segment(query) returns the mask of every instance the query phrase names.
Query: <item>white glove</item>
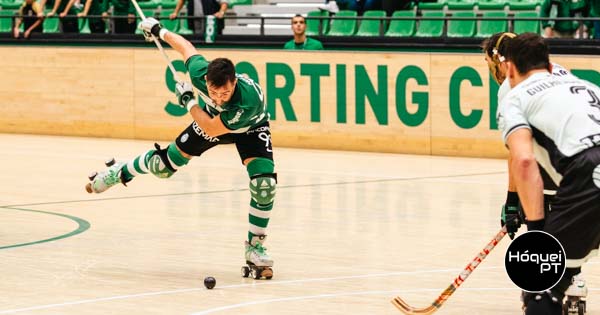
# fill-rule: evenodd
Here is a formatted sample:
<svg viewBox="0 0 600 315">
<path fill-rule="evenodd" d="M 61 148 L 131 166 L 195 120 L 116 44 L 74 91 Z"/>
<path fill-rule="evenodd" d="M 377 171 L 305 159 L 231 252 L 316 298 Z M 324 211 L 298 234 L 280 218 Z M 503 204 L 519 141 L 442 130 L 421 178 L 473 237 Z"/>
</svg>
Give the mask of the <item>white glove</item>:
<svg viewBox="0 0 600 315">
<path fill-rule="evenodd" d="M 158 38 L 164 39 L 164 34 L 169 31 L 165 29 L 163 29 L 159 22 L 159 21 L 152 17 L 148 17 L 141 21 L 138 27 L 140 29 L 144 32 L 144 35 L 147 40 L 150 38 L 151 40 L 151 35 L 152 35 Z"/>
<path fill-rule="evenodd" d="M 193 106 L 198 105 L 194 95 L 193 88 L 191 84 L 187 82 L 177 82 L 175 86 L 175 92 L 179 103 L 182 107 L 187 108 L 188 112 Z"/>
</svg>

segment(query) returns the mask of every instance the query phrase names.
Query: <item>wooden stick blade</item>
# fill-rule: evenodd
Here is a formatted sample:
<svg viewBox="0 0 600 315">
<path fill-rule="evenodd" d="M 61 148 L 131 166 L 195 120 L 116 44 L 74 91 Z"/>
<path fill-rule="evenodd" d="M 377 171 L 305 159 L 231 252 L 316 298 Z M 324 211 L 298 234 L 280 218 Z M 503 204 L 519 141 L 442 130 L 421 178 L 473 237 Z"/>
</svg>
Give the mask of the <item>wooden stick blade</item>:
<svg viewBox="0 0 600 315">
<path fill-rule="evenodd" d="M 420 309 L 415 308 L 410 306 L 399 297 L 395 297 L 391 302 L 395 306 L 402 312 L 405 314 L 409 315 L 418 314 L 432 314 L 439 308 L 434 305 L 433 304 L 428 307 Z"/>
</svg>

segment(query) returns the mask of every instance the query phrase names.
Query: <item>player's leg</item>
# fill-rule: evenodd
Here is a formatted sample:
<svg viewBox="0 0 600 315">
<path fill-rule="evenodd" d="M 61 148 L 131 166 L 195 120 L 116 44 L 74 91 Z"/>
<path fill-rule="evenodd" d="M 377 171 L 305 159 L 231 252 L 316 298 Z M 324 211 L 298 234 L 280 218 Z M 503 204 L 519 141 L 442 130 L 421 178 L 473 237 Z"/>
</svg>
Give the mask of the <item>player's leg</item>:
<svg viewBox="0 0 600 315">
<path fill-rule="evenodd" d="M 274 171 L 273 153 L 270 138 L 270 134 L 269 123 L 260 126 L 250 130 L 243 134 L 235 135 L 235 143 L 243 163 L 246 167 L 250 179 L 249 190 L 251 195 L 249 209 L 249 224 L 248 237 L 245 243 L 245 257 L 248 263 L 261 267 L 269 267 L 273 266 L 273 260 L 268 254 L 265 247 L 263 245 L 266 239 L 266 232 L 273 207 L 276 190 L 276 175 Z M 272 276 L 272 271 L 269 268 L 263 276 L 269 278 Z"/>
<path fill-rule="evenodd" d="M 90 192 L 100 193 L 105 191 L 111 187 L 120 183 L 125 185 L 136 176 L 144 174 L 151 173 L 160 178 L 169 178 L 176 172 L 178 168 L 187 164 L 190 158 L 182 153 L 173 142 L 165 148 L 160 148 L 159 144 L 155 144 L 155 148 L 147 151 L 127 162 L 117 162 L 112 165 L 107 165 L 109 168 L 93 177 L 86 189 Z"/>
<path fill-rule="evenodd" d="M 161 148 L 157 143 L 154 148 L 149 150 L 127 162 L 118 162 L 111 166 L 106 170 L 90 177 L 91 181 L 86 187 L 87 192 L 102 193 L 111 187 L 120 183 L 125 185 L 136 176 L 150 173 L 160 178 L 169 178 L 181 167 L 185 166 L 193 156 L 200 156 L 202 153 L 220 143 L 220 140 L 216 138 L 207 139 L 200 130 L 195 122 L 194 122 L 183 131 L 178 137 L 175 142 L 170 143 L 166 148 Z"/>
<path fill-rule="evenodd" d="M 263 245 L 266 238 L 266 231 L 269 221 L 276 191 L 276 175 L 274 172 L 274 164 L 272 160 L 265 158 L 254 158 L 246 165 L 250 181 L 249 187 L 251 198 L 249 212 L 249 224 L 248 239 L 246 243 L 246 260 L 258 266 L 273 266 L 273 261 L 266 251 Z"/>
</svg>

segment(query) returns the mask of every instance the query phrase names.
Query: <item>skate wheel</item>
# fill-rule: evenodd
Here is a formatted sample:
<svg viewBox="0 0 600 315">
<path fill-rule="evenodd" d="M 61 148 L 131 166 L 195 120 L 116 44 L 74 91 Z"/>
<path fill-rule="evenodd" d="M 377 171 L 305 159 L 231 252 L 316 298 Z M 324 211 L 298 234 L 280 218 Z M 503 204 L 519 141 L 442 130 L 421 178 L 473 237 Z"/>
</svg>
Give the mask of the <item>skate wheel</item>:
<svg viewBox="0 0 600 315">
<path fill-rule="evenodd" d="M 250 268 L 246 266 L 242 266 L 244 267 L 241 267 L 241 273 L 242 277 L 247 278 L 249 277 L 250 273 Z"/>
<path fill-rule="evenodd" d="M 105 165 L 108 167 L 110 167 L 116 163 L 115 159 L 113 158 L 110 159 L 106 161 L 105 160 Z"/>
<path fill-rule="evenodd" d="M 578 304 L 578 315 L 584 315 L 586 311 L 586 306 L 585 301 L 579 301 Z"/>
<path fill-rule="evenodd" d="M 93 179 L 99 174 L 95 171 L 94 171 L 88 175 L 88 179 L 91 181 L 95 180 Z"/>
<path fill-rule="evenodd" d="M 87 183 L 85 187 L 86 191 L 89 193 L 93 193 L 92 186 L 91 188 L 91 183 Z"/>
<path fill-rule="evenodd" d="M 257 269 L 253 269 L 252 268 L 251 273 L 252 278 L 257 279 L 257 280 L 261 278 L 261 270 Z"/>
</svg>

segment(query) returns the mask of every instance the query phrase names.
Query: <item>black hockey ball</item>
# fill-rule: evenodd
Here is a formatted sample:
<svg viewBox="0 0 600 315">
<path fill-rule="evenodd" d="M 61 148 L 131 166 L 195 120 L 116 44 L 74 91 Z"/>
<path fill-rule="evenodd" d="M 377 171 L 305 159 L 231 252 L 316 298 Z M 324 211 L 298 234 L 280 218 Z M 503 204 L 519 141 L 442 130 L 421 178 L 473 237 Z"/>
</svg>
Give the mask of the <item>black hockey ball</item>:
<svg viewBox="0 0 600 315">
<path fill-rule="evenodd" d="M 204 278 L 204 284 L 207 289 L 213 289 L 215 287 L 216 283 L 216 279 L 213 277 L 209 277 L 211 276 Z"/>
</svg>

